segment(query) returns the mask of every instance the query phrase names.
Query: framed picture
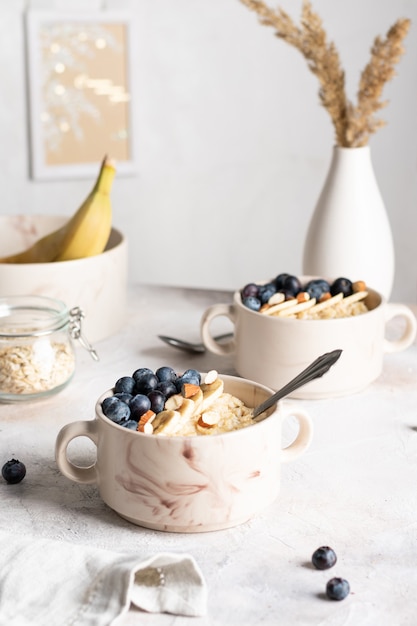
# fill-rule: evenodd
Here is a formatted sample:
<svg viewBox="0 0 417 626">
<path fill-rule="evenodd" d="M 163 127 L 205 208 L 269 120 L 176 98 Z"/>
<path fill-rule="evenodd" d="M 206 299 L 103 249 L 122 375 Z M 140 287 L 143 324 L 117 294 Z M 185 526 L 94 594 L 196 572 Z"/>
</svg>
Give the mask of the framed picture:
<svg viewBox="0 0 417 626">
<path fill-rule="evenodd" d="M 31 174 L 34 179 L 59 179 L 95 176 L 105 154 L 116 160 L 118 174 L 130 174 L 136 172 L 135 161 L 132 76 L 130 70 L 132 55 L 132 24 L 128 16 L 122 12 L 98 11 L 93 14 L 82 11 L 78 14 L 29 10 L 26 17 L 30 136 Z"/>
</svg>

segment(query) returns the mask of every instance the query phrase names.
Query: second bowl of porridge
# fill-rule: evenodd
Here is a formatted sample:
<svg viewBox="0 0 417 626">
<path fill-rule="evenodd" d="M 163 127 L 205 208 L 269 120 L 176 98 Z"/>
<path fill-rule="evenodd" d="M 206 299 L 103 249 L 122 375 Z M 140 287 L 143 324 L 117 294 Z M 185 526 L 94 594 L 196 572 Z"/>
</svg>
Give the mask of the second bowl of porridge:
<svg viewBox="0 0 417 626">
<path fill-rule="evenodd" d="M 235 370 L 240 376 L 257 381 L 276 390 L 286 384 L 319 355 L 339 348 L 343 351 L 338 363 L 325 377 L 313 381 L 293 393 L 293 397 L 310 399 L 342 396 L 362 390 L 379 377 L 383 368 L 384 356 L 389 353 L 404 350 L 412 344 L 416 335 L 416 320 L 412 311 L 405 305 L 388 303 L 381 294 L 359 280 L 353 283 L 355 287 L 348 296 L 328 293 L 323 299 L 310 297 L 305 288 L 312 281 L 324 280 L 330 286 L 340 280 L 343 286 L 342 278 L 325 279 L 310 276 L 295 278 L 301 285 L 298 298 L 282 299 L 282 295 L 271 295 L 266 305 L 257 310 L 244 304 L 241 290 L 235 292 L 232 303 L 221 303 L 211 306 L 204 312 L 201 322 L 201 333 L 205 348 L 220 356 L 233 356 Z M 211 332 L 213 319 L 225 316 L 233 324 L 234 336 L 228 343 L 218 343 L 213 337 Z M 389 335 L 389 328 L 399 327 Z M 265 289 L 271 282 L 264 281 Z"/>
</svg>

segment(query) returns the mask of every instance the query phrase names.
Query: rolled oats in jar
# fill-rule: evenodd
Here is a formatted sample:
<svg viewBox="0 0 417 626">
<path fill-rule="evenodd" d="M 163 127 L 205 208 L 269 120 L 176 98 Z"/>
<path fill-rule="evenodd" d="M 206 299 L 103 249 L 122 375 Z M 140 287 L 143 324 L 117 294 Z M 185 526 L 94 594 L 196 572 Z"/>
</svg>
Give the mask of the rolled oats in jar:
<svg viewBox="0 0 417 626">
<path fill-rule="evenodd" d="M 16 402 L 49 396 L 60 391 L 70 382 L 75 370 L 75 354 L 71 338 L 80 339 L 80 320 L 83 314 L 78 308 L 69 310 L 62 301 L 43 296 L 13 296 L 0 298 L 0 402 Z M 89 348 L 94 357 L 94 351 Z"/>
</svg>

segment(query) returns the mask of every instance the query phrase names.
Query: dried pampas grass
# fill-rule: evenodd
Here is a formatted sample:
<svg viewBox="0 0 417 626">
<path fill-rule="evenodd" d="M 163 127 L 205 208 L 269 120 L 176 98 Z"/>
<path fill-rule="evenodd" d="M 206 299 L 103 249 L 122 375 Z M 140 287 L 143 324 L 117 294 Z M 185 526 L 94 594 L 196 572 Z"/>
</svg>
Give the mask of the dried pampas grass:
<svg viewBox="0 0 417 626">
<path fill-rule="evenodd" d="M 303 0 L 300 26 L 296 25 L 290 16 L 280 8 L 273 10 L 261 0 L 239 0 L 258 15 L 261 23 L 274 28 L 276 36 L 298 49 L 306 59 L 309 69 L 316 75 L 320 83 L 319 96 L 320 102 L 328 112 L 334 126 L 337 145 L 343 147 L 358 147 L 367 145 L 370 136 L 386 123 L 374 115 L 388 103 L 380 99 L 384 86 L 395 74 L 395 67 L 405 50 L 402 43 L 408 32 L 410 25 L 410 19 L 399 19 L 388 31 L 385 38 L 376 37 L 372 46 L 370 60 L 361 74 L 356 106 L 347 98 L 345 90 L 345 74 L 342 68 L 338 52 L 333 42 L 329 42 L 320 17 L 313 11 L 309 0 Z"/>
</svg>

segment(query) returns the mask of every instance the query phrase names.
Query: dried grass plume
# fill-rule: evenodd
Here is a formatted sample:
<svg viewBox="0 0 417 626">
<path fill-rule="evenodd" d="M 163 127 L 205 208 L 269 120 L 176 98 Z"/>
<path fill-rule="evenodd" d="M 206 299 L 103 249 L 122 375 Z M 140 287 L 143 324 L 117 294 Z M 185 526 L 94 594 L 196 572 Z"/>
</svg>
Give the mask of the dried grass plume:
<svg viewBox="0 0 417 626">
<path fill-rule="evenodd" d="M 273 10 L 261 0 L 239 0 L 247 7 L 257 13 L 262 24 L 273 27 L 277 37 L 282 39 L 299 50 L 306 60 L 310 70 L 318 79 L 320 84 L 319 93 L 320 102 L 330 115 L 334 127 L 336 144 L 342 147 L 360 147 L 368 144 L 369 137 L 386 123 L 375 114 L 388 103 L 381 100 L 384 85 L 395 76 L 395 66 L 405 51 L 402 43 L 408 32 L 411 23 L 409 19 L 399 19 L 388 31 L 385 38 L 376 37 L 371 48 L 370 60 L 361 73 L 356 105 L 352 104 L 347 97 L 345 89 L 345 76 L 335 44 L 327 39 L 327 35 L 319 15 L 313 11 L 310 0 L 303 0 L 300 26 L 296 25 L 290 16 L 280 8 Z"/>
</svg>

